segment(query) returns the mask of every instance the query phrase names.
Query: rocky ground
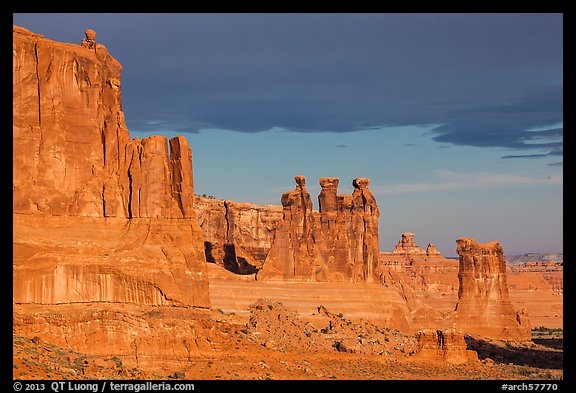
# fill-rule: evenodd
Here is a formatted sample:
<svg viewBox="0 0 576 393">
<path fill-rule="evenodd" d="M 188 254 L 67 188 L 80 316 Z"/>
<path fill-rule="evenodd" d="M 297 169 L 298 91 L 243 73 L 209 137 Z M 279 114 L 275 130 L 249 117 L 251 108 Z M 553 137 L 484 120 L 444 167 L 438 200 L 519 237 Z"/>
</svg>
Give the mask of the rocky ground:
<svg viewBox="0 0 576 393">
<path fill-rule="evenodd" d="M 417 362 L 412 357 L 417 348 L 415 337 L 367 321 L 353 322 L 320 306 L 314 323 L 304 320 L 294 311 L 275 301 L 260 299 L 251 306 L 249 315 L 205 310 L 194 314 L 194 318 L 205 318 L 201 323 L 212 323 L 214 327 L 209 351 L 190 352 L 186 361 L 166 361 L 162 367 L 136 366 L 118 356 L 99 356 L 78 352 L 64 345 L 55 345 L 45 338 L 38 336 L 26 337 L 14 334 L 13 378 L 18 379 L 192 379 L 223 380 L 244 379 L 261 380 L 310 379 L 343 380 L 376 379 L 559 379 L 563 378 L 562 363 L 562 348 L 558 344 L 558 330 L 549 342 L 542 331 L 534 343 L 520 344 L 490 341 L 469 337 L 467 341 L 469 349 L 476 349 L 481 360 L 463 365 Z"/>
</svg>

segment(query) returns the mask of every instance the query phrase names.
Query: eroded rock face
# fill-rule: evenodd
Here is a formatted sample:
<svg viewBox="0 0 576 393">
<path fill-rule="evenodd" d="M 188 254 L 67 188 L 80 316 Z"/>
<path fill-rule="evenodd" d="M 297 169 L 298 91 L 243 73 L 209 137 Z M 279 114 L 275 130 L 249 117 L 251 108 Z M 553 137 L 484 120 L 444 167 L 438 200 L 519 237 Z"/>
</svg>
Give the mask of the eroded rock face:
<svg viewBox="0 0 576 393">
<path fill-rule="evenodd" d="M 310 195 L 306 189 L 304 176 L 295 176 L 296 186 L 295 190 L 284 193 L 281 200 L 283 211 L 283 216 L 277 227 L 273 243 L 262 270 L 258 272 L 258 279 L 287 279 L 296 278 L 314 281 L 327 278 L 328 271 L 320 252 L 318 245 L 313 235 L 314 229 L 314 220 Z"/>
<path fill-rule="evenodd" d="M 380 252 L 380 262 L 382 271 L 387 273 L 382 281 L 387 284 L 391 284 L 402 282 L 417 290 L 421 290 L 429 292 L 442 291 L 452 292 L 458 289 L 458 279 L 457 277 L 458 265 L 457 261 L 444 258 L 441 254 L 435 247 L 433 243 L 430 243 L 425 251 L 416 244 L 414 240 L 414 233 L 404 233 L 393 253 L 385 252 Z"/>
<path fill-rule="evenodd" d="M 125 124 L 121 103 L 120 75 L 122 67 L 95 38 L 95 31 L 87 30 L 82 46 L 52 41 L 14 25 L 13 34 L 13 165 L 14 261 L 14 302 L 52 303 L 110 301 L 162 304 L 167 303 L 208 306 L 209 302 L 202 234 L 193 209 L 193 183 L 191 151 L 184 136 L 170 139 L 170 155 L 167 137 L 157 136 L 131 140 Z M 79 239 L 77 233 L 87 236 Z"/>
<path fill-rule="evenodd" d="M 457 330 L 451 329 L 436 330 L 432 329 L 426 329 L 417 332 L 418 349 L 414 356 L 414 360 L 429 361 L 433 362 L 438 361 L 454 364 L 461 364 L 473 361 L 478 360 L 478 356 L 476 352 L 471 350 L 467 350 L 463 332 Z"/>
<path fill-rule="evenodd" d="M 185 307 L 158 307 L 128 304 L 116 304 L 106 307 L 99 304 L 71 304 L 56 306 L 16 305 L 13 318 L 14 332 L 23 335 L 36 335 L 49 342 L 95 355 L 120 358 L 125 366 L 134 367 L 148 367 L 158 370 L 188 361 L 191 356 L 202 356 L 211 351 L 218 353 L 227 349 L 226 345 L 230 345 L 227 334 L 214 328 L 216 321 L 207 310 Z"/>
<path fill-rule="evenodd" d="M 282 217 L 282 207 L 271 205 L 262 206 L 253 204 L 229 201 L 197 196 L 195 200 L 194 207 L 204 238 L 205 252 L 207 262 L 217 264 L 237 274 L 252 274 L 261 268 L 272 245 L 277 226 Z"/>
<path fill-rule="evenodd" d="M 379 274 L 378 267 L 379 250 L 378 239 L 378 223 L 379 211 L 374 197 L 368 188 L 370 180 L 366 178 L 358 178 L 353 181 L 354 190 L 352 195 L 337 195 L 337 188 L 339 182 L 337 178 L 320 178 L 320 184 L 322 189 L 318 198 L 319 202 L 321 235 L 321 248 L 323 256 L 330 272 L 334 273 L 339 279 L 348 281 L 373 282 L 378 281 Z"/>
<path fill-rule="evenodd" d="M 502 248 L 498 242 L 479 243 L 473 239 L 460 237 L 457 241 L 457 252 L 460 258 L 458 275 L 460 284 L 458 294 L 458 302 L 455 309 L 456 317 L 456 327 L 466 332 L 492 338 L 523 341 L 531 340 L 531 331 L 529 322 L 525 312 L 517 313 L 510 302 L 506 278 L 506 267 Z"/>
</svg>

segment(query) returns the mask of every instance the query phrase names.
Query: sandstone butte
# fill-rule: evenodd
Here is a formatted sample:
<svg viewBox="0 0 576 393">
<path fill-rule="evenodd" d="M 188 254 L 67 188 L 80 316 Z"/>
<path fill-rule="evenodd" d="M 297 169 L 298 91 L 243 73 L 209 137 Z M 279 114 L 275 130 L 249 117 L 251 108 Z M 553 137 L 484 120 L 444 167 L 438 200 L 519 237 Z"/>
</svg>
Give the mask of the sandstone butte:
<svg viewBox="0 0 576 393">
<path fill-rule="evenodd" d="M 87 29 L 82 45 L 55 42 L 14 25 L 13 92 L 14 104 L 13 240 L 13 292 L 15 332 L 28 333 L 41 332 L 58 341 L 62 336 L 82 350 L 90 350 L 85 335 L 108 341 L 124 358 L 137 362 L 175 359 L 181 361 L 193 351 L 212 350 L 221 335 L 199 310 L 219 307 L 240 297 L 254 304 L 253 296 L 280 296 L 275 283 L 297 281 L 290 286 L 306 295 L 312 282 L 329 295 L 316 297 L 336 306 L 350 307 L 345 311 L 382 321 L 391 328 L 418 333 L 419 350 L 415 359 L 433 359 L 462 364 L 474 359 L 463 343 L 464 333 L 519 341 L 530 340 L 530 327 L 525 314 L 515 312 L 509 298 L 502 248 L 495 242 L 482 245 L 471 239 L 458 239 L 459 262 L 444 258 L 431 242 L 425 250 L 416 245 L 413 233 L 405 232 L 392 253 L 378 251 L 378 208 L 367 178 L 356 178 L 352 195 L 338 195 L 339 178 L 320 178 L 319 211 L 313 210 L 304 175 L 295 177 L 296 188 L 281 195 L 281 206 L 265 206 L 194 196 L 192 153 L 185 137 L 166 138 L 161 136 L 131 139 L 125 124 L 121 102 L 120 65 L 96 39 L 96 32 Z M 163 312 L 175 326 L 171 335 L 162 334 Z M 139 311 L 136 307 L 185 306 L 171 311 Z M 188 307 L 194 307 L 197 321 L 182 325 Z M 208 264 L 219 269 L 209 288 Z M 249 284 L 229 277 L 251 277 L 253 284 Z M 115 309 L 98 306 L 92 311 L 86 305 L 118 305 Z M 296 308 L 314 300 L 299 297 Z M 361 291 L 371 299 L 352 300 Z M 330 285 L 338 285 L 339 297 Z M 227 270 L 226 280 L 217 279 Z M 286 293 L 288 304 L 295 297 Z"/>
<path fill-rule="evenodd" d="M 14 303 L 128 302 L 151 305 L 210 306 L 202 233 L 195 214 L 191 150 L 185 138 L 154 136 L 143 139 L 130 139 L 122 111 L 120 82 L 121 66 L 102 45 L 94 41 L 95 33 L 89 31 L 81 46 L 53 41 L 14 25 L 13 38 L 13 150 L 14 284 Z"/>
<path fill-rule="evenodd" d="M 283 216 L 277 227 L 274 241 L 261 270 L 257 274 L 257 279 L 300 279 L 316 281 L 379 282 L 378 259 L 378 220 L 379 212 L 374 198 L 368 188 L 369 179 L 359 177 L 353 181 L 354 191 L 352 195 L 337 195 L 338 178 L 320 178 L 322 190 L 318 198 L 320 211 L 313 211 L 311 198 L 306 189 L 304 176 L 295 176 L 296 190 L 282 194 Z"/>
</svg>

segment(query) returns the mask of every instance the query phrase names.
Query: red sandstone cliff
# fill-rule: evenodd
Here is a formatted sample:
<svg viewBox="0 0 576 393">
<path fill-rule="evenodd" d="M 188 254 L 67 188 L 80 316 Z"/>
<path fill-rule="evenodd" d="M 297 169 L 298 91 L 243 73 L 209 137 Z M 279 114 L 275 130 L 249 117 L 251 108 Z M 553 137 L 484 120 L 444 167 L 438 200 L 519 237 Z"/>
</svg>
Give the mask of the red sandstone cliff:
<svg viewBox="0 0 576 393">
<path fill-rule="evenodd" d="M 266 258 L 263 268 L 257 275 L 258 279 L 290 279 L 294 278 L 314 281 L 327 279 L 328 271 L 321 254 L 316 240 L 314 236 L 315 224 L 311 198 L 305 186 L 305 177 L 296 175 L 295 180 L 297 184 L 296 189 L 283 194 L 281 200 L 283 211 L 282 219 L 277 226 L 273 244 Z"/>
<path fill-rule="evenodd" d="M 428 329 L 417 331 L 418 350 L 411 360 L 431 362 L 445 362 L 453 364 L 461 364 L 478 361 L 478 355 L 476 351 L 471 350 L 467 350 L 467 346 L 465 340 L 463 332 L 452 329 L 444 329 L 440 330 Z"/>
<path fill-rule="evenodd" d="M 13 34 L 13 122 L 14 303 L 58 303 L 99 301 L 150 304 L 176 304 L 208 306 L 209 302 L 202 234 L 193 207 L 192 154 L 185 137 L 171 138 L 169 154 L 167 138 L 160 136 L 131 140 L 122 113 L 120 81 L 121 66 L 95 38 L 94 31 L 87 31 L 83 46 L 52 41 L 14 25 Z"/>
</svg>

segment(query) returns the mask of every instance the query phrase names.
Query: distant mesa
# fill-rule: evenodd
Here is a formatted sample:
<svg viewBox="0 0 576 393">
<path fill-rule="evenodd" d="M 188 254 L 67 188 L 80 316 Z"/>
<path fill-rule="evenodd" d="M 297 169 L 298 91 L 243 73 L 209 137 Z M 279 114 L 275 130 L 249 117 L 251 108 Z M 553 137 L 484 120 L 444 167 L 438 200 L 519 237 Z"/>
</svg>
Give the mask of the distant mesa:
<svg viewBox="0 0 576 393">
<path fill-rule="evenodd" d="M 426 251 L 426 255 L 429 256 L 441 255 L 440 254 L 440 252 L 438 251 L 433 243 L 430 243 L 427 247 Z"/>
<path fill-rule="evenodd" d="M 418 349 L 412 360 L 426 361 L 431 362 L 444 362 L 452 364 L 463 364 L 476 361 L 478 360 L 478 355 L 476 351 L 471 350 L 467 350 L 467 346 L 465 340 L 463 332 L 455 329 L 425 329 L 417 332 Z"/>
</svg>

